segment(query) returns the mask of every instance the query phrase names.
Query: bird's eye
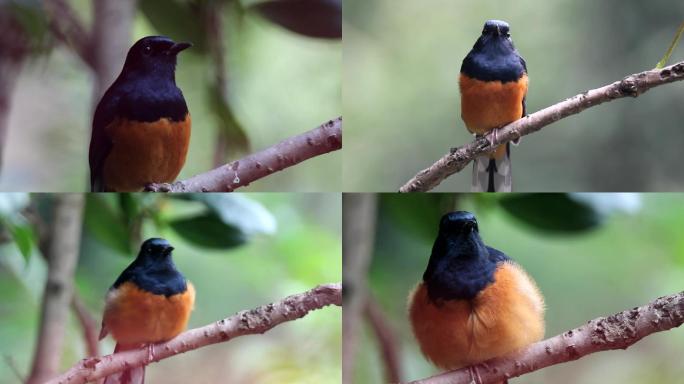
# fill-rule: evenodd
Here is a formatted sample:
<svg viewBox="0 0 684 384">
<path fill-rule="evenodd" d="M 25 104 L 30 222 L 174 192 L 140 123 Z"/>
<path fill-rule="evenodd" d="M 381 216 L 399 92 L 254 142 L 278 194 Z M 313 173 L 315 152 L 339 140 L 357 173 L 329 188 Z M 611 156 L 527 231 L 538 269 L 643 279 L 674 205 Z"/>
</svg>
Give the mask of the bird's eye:
<svg viewBox="0 0 684 384">
<path fill-rule="evenodd" d="M 145 45 L 143 48 L 143 52 L 145 55 L 149 55 L 152 51 L 152 49 L 150 45 Z"/>
</svg>

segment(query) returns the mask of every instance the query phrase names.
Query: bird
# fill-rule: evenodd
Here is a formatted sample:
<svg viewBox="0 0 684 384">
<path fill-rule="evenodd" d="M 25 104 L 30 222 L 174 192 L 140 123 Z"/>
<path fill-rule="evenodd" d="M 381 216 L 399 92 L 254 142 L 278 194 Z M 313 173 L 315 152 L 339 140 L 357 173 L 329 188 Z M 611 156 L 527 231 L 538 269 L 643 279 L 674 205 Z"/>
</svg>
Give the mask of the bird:
<svg viewBox="0 0 684 384">
<path fill-rule="evenodd" d="M 461 116 L 469 132 L 481 137 L 492 131 L 493 138 L 490 137 L 490 144 L 496 140 L 496 130 L 526 115 L 526 98 L 528 87 L 527 65 L 514 46 L 509 33 L 509 24 L 500 20 L 487 20 L 481 35 L 462 62 L 459 79 L 459 86 L 461 97 Z M 476 158 L 474 162 L 471 188 L 471 192 L 510 192 L 512 188 L 512 173 L 510 155 L 510 144 L 506 143 L 488 154 Z"/>
<path fill-rule="evenodd" d="M 423 278 L 411 292 L 408 299 L 408 313 L 413 333 L 424 356 L 441 370 L 452 370 L 483 362 L 491 358 L 508 355 L 542 338 L 544 333 L 544 299 L 534 280 L 520 266 L 504 253 L 486 245 L 479 234 L 478 222 L 472 212 L 456 211 L 445 214 L 440 221 L 438 232 Z"/>
<path fill-rule="evenodd" d="M 137 41 L 129 50 L 121 73 L 104 94 L 98 104 L 94 114 L 89 152 L 90 178 L 91 191 L 139 191 L 150 183 L 174 181 L 184 165 L 189 145 L 191 130 L 191 119 L 182 91 L 176 86 L 175 73 L 178 54 L 192 45 L 184 42 L 177 43 L 165 36 L 147 36 Z"/>
<path fill-rule="evenodd" d="M 194 306 L 195 296 L 194 286 L 178 271 L 172 259 L 173 248 L 167 240 L 160 238 L 151 238 L 144 241 L 136 258 L 119 276 L 107 292 L 99 341 L 110 334 L 117 344 L 113 353 L 148 346 L 148 359 L 153 360 L 153 344 L 173 339 L 185 329 Z M 105 384 L 137 384 L 144 383 L 144 365 L 111 375 L 106 378 Z"/>
</svg>

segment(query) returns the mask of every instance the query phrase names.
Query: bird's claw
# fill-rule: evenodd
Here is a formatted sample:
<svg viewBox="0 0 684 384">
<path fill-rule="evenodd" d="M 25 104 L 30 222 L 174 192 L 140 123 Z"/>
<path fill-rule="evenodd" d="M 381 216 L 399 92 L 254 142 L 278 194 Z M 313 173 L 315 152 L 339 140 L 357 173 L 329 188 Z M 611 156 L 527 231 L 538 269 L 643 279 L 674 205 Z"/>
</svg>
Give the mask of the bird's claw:
<svg viewBox="0 0 684 384">
<path fill-rule="evenodd" d="M 482 379 L 476 366 L 472 366 L 468 367 L 471 378 L 470 384 L 483 384 Z"/>
<path fill-rule="evenodd" d="M 152 362 L 154 359 L 154 344 L 149 344 L 148 347 L 148 357 L 147 355 L 148 360 L 148 364 Z"/>
</svg>

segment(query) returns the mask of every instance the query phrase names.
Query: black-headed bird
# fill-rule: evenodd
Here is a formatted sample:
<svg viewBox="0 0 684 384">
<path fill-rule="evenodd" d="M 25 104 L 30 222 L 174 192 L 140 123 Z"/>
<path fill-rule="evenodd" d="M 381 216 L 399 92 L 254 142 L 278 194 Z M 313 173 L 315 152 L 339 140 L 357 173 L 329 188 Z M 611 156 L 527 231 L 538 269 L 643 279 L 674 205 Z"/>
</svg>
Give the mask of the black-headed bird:
<svg viewBox="0 0 684 384">
<path fill-rule="evenodd" d="M 100 336 L 100 340 L 110 333 L 116 342 L 115 352 L 148 346 L 150 355 L 153 355 L 152 344 L 173 339 L 186 328 L 195 301 L 195 290 L 192 284 L 177 270 L 172 258 L 173 247 L 166 240 L 158 238 L 150 238 L 143 243 L 137 257 L 120 275 L 108 291 Z M 105 384 L 140 384 L 144 382 L 144 365 L 117 373 L 106 378 Z"/>
<path fill-rule="evenodd" d="M 516 50 L 510 37 L 509 26 L 506 22 L 498 20 L 487 20 L 481 35 L 462 63 L 459 83 L 461 95 L 461 116 L 469 132 L 481 137 L 493 130 L 496 135 L 496 130 L 524 116 L 526 112 L 525 102 L 528 86 L 528 80 L 526 63 Z M 512 175 L 510 155 L 510 146 L 507 142 L 506 145 L 500 146 L 490 154 L 479 157 L 474 161 L 471 191 L 508 192 L 512 191 Z"/>
<path fill-rule="evenodd" d="M 118 192 L 142 190 L 147 184 L 174 181 L 184 165 L 189 145 L 191 129 L 191 120 L 183 94 L 175 82 L 175 72 L 178 53 L 192 45 L 188 43 L 177 43 L 164 36 L 149 36 L 139 40 L 130 48 L 121 73 L 101 98 L 94 115 L 89 153 L 91 191 L 114 191 Z"/>
<path fill-rule="evenodd" d="M 485 245 L 479 234 L 478 224 L 474 215 L 468 212 L 458 211 L 444 215 L 441 220 L 438 233 L 422 280 L 409 296 L 409 317 L 414 335 L 424 355 L 440 369 L 451 370 L 479 363 L 494 357 L 505 356 L 541 339 L 544 333 L 544 303 L 542 295 L 534 281 L 517 263 L 500 251 Z"/>
</svg>

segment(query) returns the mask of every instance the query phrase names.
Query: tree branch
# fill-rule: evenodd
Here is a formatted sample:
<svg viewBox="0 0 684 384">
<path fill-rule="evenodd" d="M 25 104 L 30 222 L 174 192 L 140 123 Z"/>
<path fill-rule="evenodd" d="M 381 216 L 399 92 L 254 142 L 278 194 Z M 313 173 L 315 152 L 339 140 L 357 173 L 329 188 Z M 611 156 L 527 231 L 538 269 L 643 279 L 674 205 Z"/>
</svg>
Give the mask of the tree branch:
<svg viewBox="0 0 684 384">
<path fill-rule="evenodd" d="M 312 311 L 330 305 L 342 306 L 342 287 L 340 283 L 321 285 L 306 292 L 289 296 L 279 302 L 266 305 L 247 311 L 242 311 L 233 316 L 202 327 L 193 329 L 185 332 L 170 341 L 154 345 L 154 356 L 153 360 L 148 360 L 148 349 L 144 347 L 139 349 L 126 351 L 102 357 L 88 358 L 81 361 L 62 375 L 49 381 L 48 384 L 69 384 L 84 383 L 97 380 L 123 370 L 144 365 L 205 346 L 230 340 L 236 337 L 254 334 L 262 334 L 281 323 L 294 320 L 303 317 Z"/>
<path fill-rule="evenodd" d="M 205 173 L 194 176 L 186 180 L 172 183 L 157 183 L 148 185 L 144 190 L 152 192 L 231 192 L 240 187 L 248 185 L 252 182 L 316 156 L 338 150 L 342 147 L 342 117 L 338 117 L 314 129 L 299 135 L 292 137 L 261 151 L 221 166 Z"/>
<path fill-rule="evenodd" d="M 345 289 L 343 320 L 343 330 L 344 338 L 342 360 L 342 384 L 348 384 L 354 383 L 355 366 L 359 339 L 362 327 L 363 311 L 368 299 L 367 277 L 373 253 L 377 215 L 378 196 L 371 194 L 343 194 L 343 266 L 344 274 L 343 281 Z"/>
<path fill-rule="evenodd" d="M 655 87 L 672 82 L 684 80 L 684 61 L 661 69 L 646 71 L 628 76 L 621 80 L 599 88 L 587 91 L 548 107 L 509 124 L 498 130 L 495 136 L 491 133 L 484 137 L 477 138 L 473 142 L 453 149 L 428 168 L 421 171 L 398 190 L 402 192 L 425 192 L 434 188 L 447 177 L 462 170 L 467 164 L 477 157 L 491 151 L 496 147 L 507 142 L 539 130 L 545 126 L 564 118 L 578 113 L 588 108 L 613 100 L 626 97 L 636 97 Z"/>
<path fill-rule="evenodd" d="M 226 74 L 225 59 L 223 13 L 224 3 L 221 1 L 209 3 L 202 8 L 202 15 L 204 19 L 204 25 L 207 43 L 214 70 L 214 79 L 217 95 L 223 105 L 228 105 L 228 83 Z M 225 131 L 229 127 L 222 126 L 218 126 L 213 159 L 213 167 L 217 167 L 225 163 L 226 159 L 227 136 Z"/>
<path fill-rule="evenodd" d="M 95 77 L 93 104 L 93 113 L 99 100 L 106 90 L 113 82 L 123 66 L 130 44 L 133 26 L 133 22 L 137 8 L 137 0 L 120 0 L 114 1 L 98 0 L 93 2 L 93 20 L 91 54 L 93 58 L 93 69 Z"/>
<path fill-rule="evenodd" d="M 419 380 L 411 382 L 411 384 L 465 384 L 473 382 L 480 384 L 493 383 L 515 377 L 553 365 L 575 360 L 595 352 L 627 348 L 652 333 L 664 331 L 680 326 L 684 321 L 684 291 L 656 299 L 647 305 L 618 313 L 611 316 L 597 318 L 580 327 L 537 343 L 511 356 L 492 359 L 483 363 Z"/>
<path fill-rule="evenodd" d="M 66 0 L 44 0 L 44 8 L 47 16 L 50 29 L 55 37 L 67 46 L 72 48 L 85 64 L 92 68 L 95 68 L 95 59 L 92 53 L 91 46 L 91 35 Z"/>
<path fill-rule="evenodd" d="M 84 203 L 84 194 L 64 194 L 56 196 L 55 203 L 55 217 L 52 226 L 52 234 L 47 255 L 48 271 L 42 303 L 41 319 L 39 333 L 30 376 L 26 382 L 30 383 L 42 383 L 56 374 L 59 367 L 66 323 L 68 317 L 69 305 L 73 296 L 73 277 L 79 254 L 82 225 L 82 215 Z"/>
<path fill-rule="evenodd" d="M 382 360 L 385 366 L 385 381 L 389 383 L 396 383 L 400 382 L 402 377 L 401 360 L 399 354 L 399 342 L 389 322 L 373 295 L 368 292 L 365 307 L 365 314 L 377 338 L 381 353 Z"/>
<path fill-rule="evenodd" d="M 4 151 L 9 128 L 9 116 L 13 92 L 24 62 L 30 52 L 30 39 L 26 32 L 20 23 L 10 10 L 10 5 L 0 5 L 0 169 L 4 159 Z"/>
<path fill-rule="evenodd" d="M 85 345 L 87 352 L 87 356 L 99 356 L 99 331 L 98 327 L 100 326 L 90 313 L 81 299 L 77 292 L 74 292 L 71 303 L 71 307 L 75 314 L 81 326 Z"/>
</svg>

